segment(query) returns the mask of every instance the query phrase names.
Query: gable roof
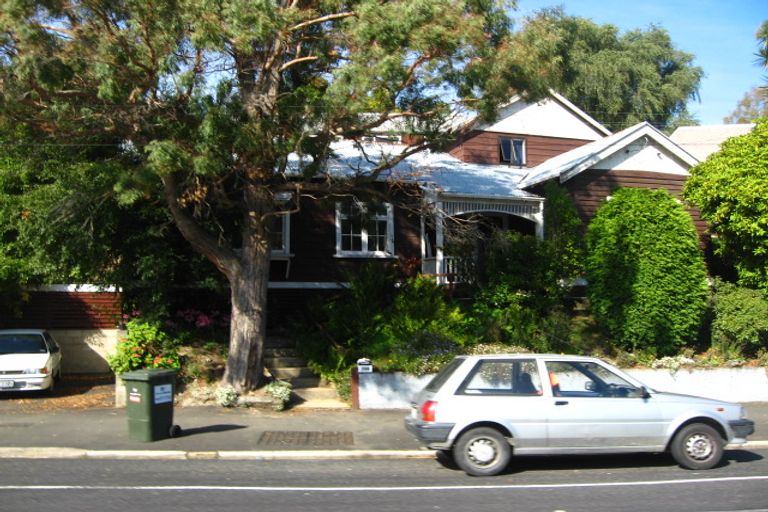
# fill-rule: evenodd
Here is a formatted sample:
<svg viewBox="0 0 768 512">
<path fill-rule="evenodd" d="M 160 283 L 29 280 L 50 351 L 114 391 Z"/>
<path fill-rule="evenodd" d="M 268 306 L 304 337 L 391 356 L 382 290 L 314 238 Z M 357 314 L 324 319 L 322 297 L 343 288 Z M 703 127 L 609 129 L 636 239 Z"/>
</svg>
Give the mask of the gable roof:
<svg viewBox="0 0 768 512">
<path fill-rule="evenodd" d="M 678 127 L 670 136 L 670 139 L 701 161 L 703 161 L 711 154 L 718 151 L 722 143 L 732 137 L 743 135 L 749 132 L 754 128 L 755 124 L 732 124 Z"/>
<path fill-rule="evenodd" d="M 476 117 L 463 126 L 463 130 L 493 131 L 497 132 L 592 140 L 610 135 L 611 131 L 561 95 L 551 89 L 549 96 L 537 102 L 532 103 L 517 95 L 511 98 L 509 102 L 499 108 L 496 120 L 492 122 L 485 122 Z"/>
<path fill-rule="evenodd" d="M 698 160 L 684 150 L 647 122 L 642 122 L 612 135 L 577 148 L 549 159 L 531 170 L 527 176 L 523 177 L 519 185 L 523 189 L 557 177 L 561 183 L 567 181 L 582 172 L 593 167 L 634 143 L 639 141 L 650 142 L 662 148 L 675 158 L 689 167 L 697 164 Z"/>
</svg>

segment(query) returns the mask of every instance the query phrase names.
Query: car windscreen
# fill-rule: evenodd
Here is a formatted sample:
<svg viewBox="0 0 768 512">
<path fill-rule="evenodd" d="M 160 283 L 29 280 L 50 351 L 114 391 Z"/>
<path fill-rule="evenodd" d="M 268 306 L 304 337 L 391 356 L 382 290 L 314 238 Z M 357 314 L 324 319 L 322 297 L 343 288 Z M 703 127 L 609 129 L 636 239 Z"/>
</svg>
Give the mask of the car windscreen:
<svg viewBox="0 0 768 512">
<path fill-rule="evenodd" d="M 0 337 L 0 354 L 30 354 L 47 353 L 48 350 L 43 337 L 37 334 L 2 334 Z"/>
<path fill-rule="evenodd" d="M 424 389 L 430 392 L 437 392 L 450 377 L 457 368 L 461 365 L 464 360 L 459 358 L 455 358 L 438 372 L 427 385 Z"/>
</svg>

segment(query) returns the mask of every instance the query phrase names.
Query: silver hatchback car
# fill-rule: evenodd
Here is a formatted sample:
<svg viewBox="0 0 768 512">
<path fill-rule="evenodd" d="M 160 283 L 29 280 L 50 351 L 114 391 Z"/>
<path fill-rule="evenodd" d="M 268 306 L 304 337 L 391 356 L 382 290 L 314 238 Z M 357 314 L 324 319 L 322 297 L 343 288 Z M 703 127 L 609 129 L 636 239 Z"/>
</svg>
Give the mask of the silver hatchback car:
<svg viewBox="0 0 768 512">
<path fill-rule="evenodd" d="M 597 358 L 576 356 L 527 354 L 459 356 L 440 371 L 416 397 L 410 415 L 405 419 L 406 427 L 423 444 L 452 456 L 458 466 L 471 475 L 494 475 L 506 469 L 512 454 L 594 454 L 669 451 L 681 467 L 698 470 L 712 468 L 720 462 L 726 443 L 746 443 L 746 437 L 754 432 L 754 422 L 745 418 L 745 409 L 737 404 L 704 398 L 655 391 L 613 366 Z"/>
</svg>

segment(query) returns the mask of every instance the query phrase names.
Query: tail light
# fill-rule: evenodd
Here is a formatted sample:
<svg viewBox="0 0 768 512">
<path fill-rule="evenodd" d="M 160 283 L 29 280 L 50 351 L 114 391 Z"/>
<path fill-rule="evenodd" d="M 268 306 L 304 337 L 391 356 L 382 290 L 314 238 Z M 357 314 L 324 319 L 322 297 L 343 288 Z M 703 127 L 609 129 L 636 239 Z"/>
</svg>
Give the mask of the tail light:
<svg viewBox="0 0 768 512">
<path fill-rule="evenodd" d="M 435 422 L 437 403 L 436 401 L 428 400 L 422 404 L 421 409 L 421 416 L 423 421 L 431 422 Z"/>
</svg>

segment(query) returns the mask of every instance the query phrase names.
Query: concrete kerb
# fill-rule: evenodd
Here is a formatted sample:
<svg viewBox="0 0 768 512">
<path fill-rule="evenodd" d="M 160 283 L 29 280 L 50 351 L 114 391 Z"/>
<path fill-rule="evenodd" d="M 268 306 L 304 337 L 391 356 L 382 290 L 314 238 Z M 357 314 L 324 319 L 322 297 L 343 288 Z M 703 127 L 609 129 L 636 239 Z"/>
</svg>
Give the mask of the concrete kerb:
<svg viewBox="0 0 768 512">
<path fill-rule="evenodd" d="M 433 450 L 304 450 L 280 451 L 192 451 L 170 450 L 92 450 L 61 447 L 0 447 L 0 459 L 68 459 L 127 460 L 249 460 L 260 461 L 305 460 L 404 459 L 433 459 L 437 453 Z M 759 440 L 740 445 L 727 445 L 726 449 L 762 450 L 768 448 L 768 440 Z"/>
</svg>

